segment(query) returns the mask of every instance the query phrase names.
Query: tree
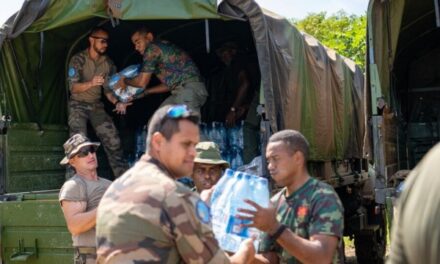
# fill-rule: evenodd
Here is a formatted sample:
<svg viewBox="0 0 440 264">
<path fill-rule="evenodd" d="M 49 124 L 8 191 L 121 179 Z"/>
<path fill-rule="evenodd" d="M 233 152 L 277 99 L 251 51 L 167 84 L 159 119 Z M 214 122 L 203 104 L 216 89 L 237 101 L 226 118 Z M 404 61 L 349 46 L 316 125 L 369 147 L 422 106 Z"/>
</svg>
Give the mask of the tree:
<svg viewBox="0 0 440 264">
<path fill-rule="evenodd" d="M 324 45 L 334 50 L 338 53 L 353 60 L 363 69 L 365 69 L 366 39 L 366 16 L 349 15 L 344 11 L 342 10 L 328 17 L 327 16 L 326 12 L 312 13 L 302 20 L 298 20 L 291 19 L 290 22 L 296 26 L 300 30 L 308 34 L 313 36 L 317 39 Z"/>
</svg>

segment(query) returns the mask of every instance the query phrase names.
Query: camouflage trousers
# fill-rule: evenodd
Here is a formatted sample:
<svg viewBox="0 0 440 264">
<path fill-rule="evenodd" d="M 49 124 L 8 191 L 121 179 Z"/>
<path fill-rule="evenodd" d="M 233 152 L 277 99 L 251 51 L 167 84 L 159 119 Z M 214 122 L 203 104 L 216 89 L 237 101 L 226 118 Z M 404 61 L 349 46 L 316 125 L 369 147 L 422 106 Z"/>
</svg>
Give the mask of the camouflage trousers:
<svg viewBox="0 0 440 264">
<path fill-rule="evenodd" d="M 160 105 L 162 106 L 172 104 L 185 104 L 191 109 L 199 113 L 200 115 L 200 110 L 206 101 L 208 94 L 206 90 L 205 86 L 203 82 L 188 82 L 183 85 L 178 87 L 171 91 L 171 95 Z"/>
<path fill-rule="evenodd" d="M 86 251 L 86 252 L 82 252 L 81 248 L 74 247 L 74 264 L 95 264 L 96 262 L 96 253 L 91 253 Z M 85 248 L 88 249 L 92 249 L 90 248 Z"/>
<path fill-rule="evenodd" d="M 77 133 L 82 133 L 83 135 L 87 135 L 87 122 L 89 121 L 101 142 L 105 151 L 110 165 L 114 174 L 115 178 L 123 174 L 127 168 L 123 158 L 123 152 L 121 147 L 121 143 L 118 132 L 110 116 L 106 113 L 102 102 L 92 103 L 81 102 L 73 100 L 69 100 L 69 114 L 68 123 L 70 130 L 70 136 Z"/>
</svg>

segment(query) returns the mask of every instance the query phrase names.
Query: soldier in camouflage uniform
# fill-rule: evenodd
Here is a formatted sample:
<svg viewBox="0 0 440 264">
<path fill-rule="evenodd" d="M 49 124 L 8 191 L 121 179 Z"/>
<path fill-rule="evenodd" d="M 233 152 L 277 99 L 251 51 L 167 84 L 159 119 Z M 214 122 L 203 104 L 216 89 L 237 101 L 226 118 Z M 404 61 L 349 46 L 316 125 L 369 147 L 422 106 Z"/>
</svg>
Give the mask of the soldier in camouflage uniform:
<svg viewBox="0 0 440 264">
<path fill-rule="evenodd" d="M 308 154 L 308 143 L 300 132 L 292 130 L 285 130 L 274 134 L 270 137 L 266 152 L 269 172 L 276 183 L 284 188 L 271 199 L 273 207 L 263 208 L 251 201 L 247 201 L 255 210 L 239 209 L 241 213 L 250 215 L 240 217 L 252 222 L 249 226 L 253 226 L 267 233 L 260 246 L 261 254 L 257 255 L 255 263 L 342 263 L 343 256 L 339 256 L 342 248 L 343 228 L 343 207 L 337 195 L 332 187 L 309 176 L 306 165 Z"/>
<path fill-rule="evenodd" d="M 208 95 L 204 84 L 202 78 L 196 65 L 186 52 L 172 43 L 163 40 L 155 39 L 153 33 L 144 26 L 135 31 L 131 38 L 136 50 L 143 56 L 143 64 L 139 74 L 136 78 L 130 79 L 120 78 L 118 85 L 124 89 L 127 85 L 138 87 L 147 88 L 153 73 L 161 82 L 160 84 L 144 90 L 140 97 L 152 94 L 171 92 L 171 94 L 160 106 L 172 104 L 186 104 L 191 109 L 199 113 L 201 108 L 205 102 Z"/>
<path fill-rule="evenodd" d="M 124 162 L 120 139 L 116 128 L 111 118 L 105 111 L 103 103 L 100 101 L 102 85 L 105 87 L 104 92 L 108 100 L 115 105 L 120 110 L 119 104 L 122 105 L 112 93 L 108 87 L 106 79 L 116 71 L 115 66 L 108 56 L 104 54 L 107 48 L 108 34 L 103 28 L 96 28 L 91 31 L 88 39 L 90 44 L 89 48 L 74 55 L 70 60 L 68 74 L 68 80 L 70 92 L 68 125 L 69 123 L 70 135 L 80 133 L 87 136 L 87 123 L 89 120 L 91 124 L 102 143 L 115 177 L 120 176 L 126 169 L 126 165 Z"/>
<path fill-rule="evenodd" d="M 206 142 L 201 142 L 196 145 L 196 156 L 194 160 L 195 163 L 193 172 L 191 176 L 193 180 L 195 186 L 193 190 L 194 191 L 202 192 L 204 190 L 208 190 L 212 188 L 219 181 L 223 174 L 224 170 L 230 166 L 228 162 L 222 159 L 219 147 L 216 143 L 209 141 L 204 141 Z"/>
<path fill-rule="evenodd" d="M 113 182 L 104 195 L 98 208 L 97 219 L 97 263 L 228 263 L 244 263 L 253 258 L 255 251 L 251 240 L 244 241 L 241 249 L 234 255 L 229 258 L 219 247 L 211 228 L 209 207 L 201 199 L 199 195 L 174 179 L 191 174 L 194 164 L 195 152 L 195 146 L 199 140 L 198 116 L 184 105 L 160 107 L 155 113 L 149 123 L 147 142 L 147 153 L 130 169 L 120 178 Z"/>
</svg>

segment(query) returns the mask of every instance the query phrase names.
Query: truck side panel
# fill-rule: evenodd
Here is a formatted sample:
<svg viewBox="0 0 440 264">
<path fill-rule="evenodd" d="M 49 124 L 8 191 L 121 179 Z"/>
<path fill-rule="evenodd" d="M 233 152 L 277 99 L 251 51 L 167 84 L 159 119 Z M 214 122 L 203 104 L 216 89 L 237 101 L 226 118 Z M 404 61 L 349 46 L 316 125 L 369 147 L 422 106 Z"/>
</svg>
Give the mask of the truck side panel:
<svg viewBox="0 0 440 264">
<path fill-rule="evenodd" d="M 19 123 L 11 126 L 5 135 L 1 135 L 0 151 L 3 155 L 3 173 L 0 174 L 3 178 L 0 182 L 0 193 L 10 193 L 42 190 L 55 189 L 59 189 L 63 183 L 65 178 L 65 169 L 59 163 L 63 156 L 63 150 L 62 146 L 68 135 L 66 126 L 50 125 L 44 126 L 40 132 L 35 124 L 27 123 Z"/>
<path fill-rule="evenodd" d="M 17 261 L 25 261 L 25 263 L 72 263 L 73 252 L 71 242 L 71 237 L 66 227 L 65 221 L 57 198 L 59 192 L 51 192 L 53 193 L 8 195 L 9 199 L 18 199 L 14 201 L 6 201 L 0 202 L 0 220 L 1 230 L 0 237 L 2 245 L 2 250 L 1 255 L 3 263 L 11 263 Z"/>
</svg>

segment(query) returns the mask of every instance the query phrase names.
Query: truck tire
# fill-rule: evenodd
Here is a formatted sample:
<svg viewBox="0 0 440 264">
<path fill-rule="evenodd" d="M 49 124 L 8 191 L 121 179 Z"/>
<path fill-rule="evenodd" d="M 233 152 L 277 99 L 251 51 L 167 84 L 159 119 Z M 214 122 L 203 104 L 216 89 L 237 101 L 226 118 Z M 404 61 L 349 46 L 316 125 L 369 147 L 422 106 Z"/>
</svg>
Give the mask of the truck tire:
<svg viewBox="0 0 440 264">
<path fill-rule="evenodd" d="M 382 215 L 380 223 L 378 228 L 371 229 L 371 232 L 364 232 L 359 234 L 355 234 L 355 238 L 354 242 L 357 262 L 359 264 L 383 264 L 385 259 L 386 245 L 386 235 L 387 231 L 384 218 Z"/>
</svg>

